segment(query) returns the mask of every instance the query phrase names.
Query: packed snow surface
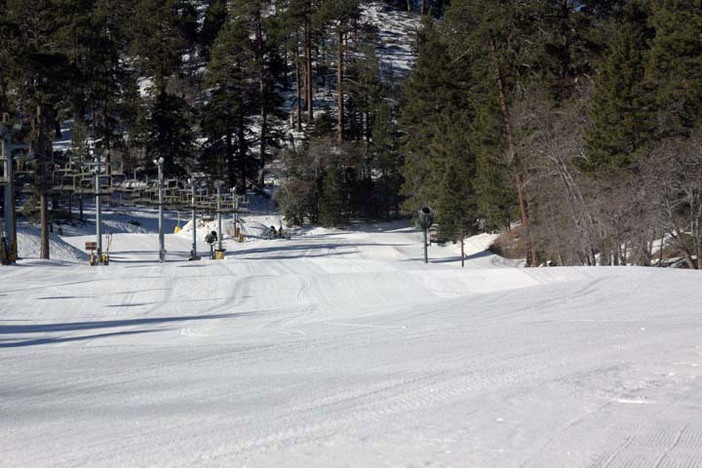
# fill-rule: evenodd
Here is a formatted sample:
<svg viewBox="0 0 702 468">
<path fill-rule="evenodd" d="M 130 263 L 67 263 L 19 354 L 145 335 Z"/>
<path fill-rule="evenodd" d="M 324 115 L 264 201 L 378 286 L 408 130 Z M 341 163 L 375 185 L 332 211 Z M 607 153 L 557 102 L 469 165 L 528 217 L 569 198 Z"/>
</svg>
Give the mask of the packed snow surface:
<svg viewBox="0 0 702 468">
<path fill-rule="evenodd" d="M 288 467 L 507 466 L 689 467 L 702 465 L 702 275 L 692 271 L 646 268 L 516 268 L 485 251 L 491 236 L 472 237 L 466 247 L 466 268 L 460 267 L 458 245 L 430 246 L 430 263 L 423 264 L 420 234 L 402 224 L 360 226 L 344 230 L 300 230 L 290 239 L 267 240 L 252 234 L 243 244 L 225 236 L 226 259 L 186 261 L 193 238 L 187 227 L 172 235 L 177 219 L 170 215 L 166 239 L 167 263 L 156 263 L 158 242 L 150 213 L 142 213 L 141 223 L 125 223 L 130 214 L 108 215 L 114 229 L 109 266 L 88 267 L 82 244 L 91 238 L 85 229 L 53 236 L 55 255 L 51 261 L 38 261 L 29 241 L 32 231 L 23 232 L 24 258 L 16 266 L 0 267 L 0 465 L 8 467 L 75 466 L 284 466 Z M 245 219 L 249 226 L 269 226 L 279 218 Z M 208 251 L 198 235 L 198 252 Z"/>
</svg>

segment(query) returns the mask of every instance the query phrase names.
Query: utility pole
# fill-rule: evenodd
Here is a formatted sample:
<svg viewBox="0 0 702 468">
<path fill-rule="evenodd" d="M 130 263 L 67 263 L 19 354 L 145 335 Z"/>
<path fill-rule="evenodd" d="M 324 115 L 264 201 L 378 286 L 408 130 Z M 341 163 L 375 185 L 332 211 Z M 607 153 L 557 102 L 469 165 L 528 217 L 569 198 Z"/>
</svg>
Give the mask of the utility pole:
<svg viewBox="0 0 702 468">
<path fill-rule="evenodd" d="M 199 257 L 197 255 L 197 237 L 196 214 L 195 196 L 196 190 L 195 183 L 195 178 L 193 177 L 187 180 L 191 187 L 191 197 L 192 217 L 192 221 L 193 239 L 191 253 L 189 260 L 199 260 Z"/>
<path fill-rule="evenodd" d="M 97 253 L 98 263 L 103 261 L 102 246 L 102 237 L 101 226 L 102 222 L 101 213 L 101 202 L 100 198 L 101 184 L 101 155 L 94 152 L 96 159 L 95 182 L 95 193 L 96 215 L 96 229 Z"/>
<path fill-rule="evenodd" d="M 217 202 L 218 224 L 218 249 L 220 252 L 223 250 L 222 243 L 222 221 L 221 198 L 221 188 L 223 181 L 219 180 L 216 182 L 217 194 Z"/>
<path fill-rule="evenodd" d="M 239 198 L 236 192 L 236 187 L 230 188 L 234 204 L 234 228 L 235 236 L 238 240 L 240 233 L 239 220 L 238 216 L 239 202 Z"/>
<path fill-rule="evenodd" d="M 163 172 L 164 157 L 160 157 L 159 159 L 152 162 L 158 166 L 158 176 L 159 190 L 158 194 L 159 204 L 159 262 L 163 263 L 165 260 L 166 249 L 165 251 L 164 228 L 163 196 L 164 177 Z"/>
<path fill-rule="evenodd" d="M 47 135 L 47 115 L 45 104 L 38 104 L 36 108 L 36 115 L 34 129 L 36 133 L 35 144 L 35 176 L 38 182 L 39 198 L 40 224 L 41 228 L 40 241 L 40 259 L 45 260 L 50 259 L 49 215 L 47 195 L 48 195 L 47 179 L 48 151 L 50 154 L 51 148 L 51 143 Z"/>
</svg>

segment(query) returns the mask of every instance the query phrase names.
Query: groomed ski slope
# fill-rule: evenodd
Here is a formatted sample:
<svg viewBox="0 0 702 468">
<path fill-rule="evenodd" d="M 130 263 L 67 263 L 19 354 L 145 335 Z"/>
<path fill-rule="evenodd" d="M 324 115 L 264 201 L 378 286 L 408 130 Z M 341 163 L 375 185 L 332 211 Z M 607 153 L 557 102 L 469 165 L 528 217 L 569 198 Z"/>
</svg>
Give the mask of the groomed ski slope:
<svg viewBox="0 0 702 468">
<path fill-rule="evenodd" d="M 168 263 L 156 264 L 157 235 L 152 232 L 114 234 L 111 265 L 89 268 L 79 254 L 86 237 L 68 236 L 58 240 L 72 256 L 46 262 L 30 259 L 0 270 L 0 464 L 5 467 L 76 466 L 367 467 L 473 466 L 590 467 L 702 467 L 702 275 L 693 271 L 647 268 L 514 268 L 483 250 L 490 239 L 472 239 L 466 268 L 460 269 L 456 246 L 430 247 L 431 263 L 423 265 L 420 234 L 399 225 L 382 225 L 344 231 L 312 230 L 288 240 L 256 240 L 239 245 L 227 240 L 227 259 L 186 262 L 192 234 L 167 235 Z"/>
</svg>

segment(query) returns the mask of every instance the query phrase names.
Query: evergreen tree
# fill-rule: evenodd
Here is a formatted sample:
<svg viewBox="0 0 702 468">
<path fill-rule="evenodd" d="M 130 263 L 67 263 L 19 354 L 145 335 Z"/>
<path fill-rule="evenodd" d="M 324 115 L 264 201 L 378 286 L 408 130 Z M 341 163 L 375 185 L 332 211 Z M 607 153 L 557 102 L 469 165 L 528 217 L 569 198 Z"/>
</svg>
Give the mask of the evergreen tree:
<svg viewBox="0 0 702 468">
<path fill-rule="evenodd" d="M 451 151 L 445 149 L 447 142 L 444 138 L 448 130 L 453 127 L 467 129 L 472 119 L 472 111 L 469 99 L 469 83 L 464 80 L 469 77 L 461 67 L 462 64 L 451 56 L 445 40 L 429 17 L 425 17 L 422 30 L 419 35 L 419 53 L 415 70 L 410 75 L 403 90 L 400 112 L 400 127 L 404 135 L 401 150 L 405 159 L 401 174 L 404 178 L 403 191 L 406 198 L 403 205 L 406 210 L 414 213 L 423 205 L 430 204 L 436 200 L 445 167 L 441 159 L 446 155 L 451 155 Z"/>
<path fill-rule="evenodd" d="M 361 48 L 361 54 L 356 58 L 347 71 L 349 79 L 345 86 L 348 96 L 346 107 L 347 115 L 346 133 L 348 138 L 357 140 L 362 139 L 368 144 L 370 141 L 376 112 L 382 104 L 387 93 L 384 85 L 381 81 L 379 73 L 379 61 L 373 46 L 366 46 Z"/>
<path fill-rule="evenodd" d="M 3 39 L 0 43 L 0 62 L 6 65 L 0 68 L 0 114 L 8 113 L 10 110 L 10 102 L 9 98 L 11 77 L 13 73 L 10 64 L 14 64 L 14 55 L 19 48 L 18 44 L 20 36 L 19 25 L 10 14 L 9 8 L 6 0 L 0 0 L 0 35 Z"/>
<path fill-rule="evenodd" d="M 347 202 L 348 196 L 347 185 L 344 179 L 344 169 L 341 156 L 336 151 L 332 151 L 328 156 L 326 167 L 321 184 L 321 192 L 319 204 L 319 223 L 324 226 L 329 227 L 339 226 L 348 222 L 348 207 Z"/>
<path fill-rule="evenodd" d="M 277 123 L 281 115 L 280 109 L 281 99 L 275 87 L 282 82 L 280 78 L 282 66 L 279 52 L 281 47 L 275 42 L 281 33 L 277 30 L 281 27 L 276 19 L 266 15 L 270 6 L 269 2 L 261 0 L 236 2 L 237 24 L 248 29 L 250 40 L 241 45 L 246 48 L 241 52 L 249 55 L 251 59 L 251 71 L 257 84 L 257 88 L 254 99 L 257 110 L 257 123 L 260 129 L 258 133 L 258 162 L 256 182 L 259 186 L 263 186 L 265 166 L 266 162 L 269 158 L 269 148 L 276 145 L 278 141 Z"/>
<path fill-rule="evenodd" d="M 301 71 L 297 74 L 298 90 L 300 90 L 300 82 L 304 82 L 304 96 L 298 96 L 298 106 L 304 103 L 307 116 L 307 123 L 311 124 L 314 120 L 313 85 L 312 81 L 313 73 L 313 50 L 316 40 L 317 32 L 313 27 L 313 19 L 319 9 L 321 0 L 290 0 L 285 15 L 284 22 L 296 45 L 294 47 L 295 55 L 302 54 L 296 60 L 296 64 L 300 65 Z M 301 109 L 298 107 L 298 130 L 301 122 Z"/>
<path fill-rule="evenodd" d="M 472 187 L 473 173 L 470 162 L 458 160 L 449 161 L 441 182 L 441 188 L 440 195 L 436 203 L 436 221 L 439 225 L 441 235 L 451 240 L 460 240 L 477 232 L 478 228 L 477 207 L 475 203 L 475 194 Z"/>
<path fill-rule="evenodd" d="M 210 100 L 205 106 L 202 127 L 208 141 L 205 146 L 205 164 L 217 174 L 225 179 L 231 187 L 238 186 L 242 191 L 247 185 L 247 179 L 253 176 L 257 163 L 250 157 L 250 130 L 253 124 L 252 117 L 257 113 L 256 98 L 258 89 L 256 85 L 257 70 L 254 57 L 250 52 L 250 36 L 242 19 L 238 19 L 223 27 L 214 45 L 206 76 L 207 83 L 211 88 Z"/>
<path fill-rule="evenodd" d="M 222 27 L 226 24 L 228 16 L 227 5 L 227 0 L 212 0 L 206 10 L 205 15 L 200 33 L 200 43 L 202 56 L 207 61 L 210 57 L 210 51 Z"/>
<path fill-rule="evenodd" d="M 391 106 L 386 102 L 382 102 L 377 108 L 373 122 L 371 152 L 375 160 L 374 167 L 380 172 L 380 204 L 381 212 L 385 219 L 389 219 L 392 212 L 399 215 L 399 192 L 402 180 L 400 174 L 401 160 L 398 148 L 398 129 L 393 120 Z"/>
<path fill-rule="evenodd" d="M 476 154 L 476 170 L 474 184 L 478 211 L 484 220 L 484 229 L 489 230 L 504 228 L 509 229 L 511 222 L 518 218 L 518 209 L 512 170 L 508 161 L 505 157 L 502 114 L 495 101 L 491 99 L 486 102 L 476 104 L 477 108 L 475 122 L 470 126 L 472 146 Z"/>
<path fill-rule="evenodd" d="M 525 86 L 533 87 L 539 90 L 547 90 L 556 105 L 572 96 L 579 78 L 592 74 L 594 58 L 601 48 L 601 40 L 594 25 L 596 23 L 597 3 L 585 0 L 547 0 L 537 3 L 528 15 L 533 19 L 533 26 L 523 32 L 532 37 L 524 41 L 522 62 L 528 64 L 526 80 Z"/>
<path fill-rule="evenodd" d="M 507 163 L 513 175 L 522 225 L 527 245 L 527 264 L 537 264 L 536 252 L 531 247 L 530 235 L 528 227 L 528 195 L 526 191 L 526 165 L 523 161 L 524 155 L 518 153 L 513 126 L 512 107 L 528 84 L 531 73 L 529 60 L 535 28 L 539 21 L 538 11 L 532 2 L 492 0 L 488 1 L 466 0 L 453 4 L 447 13 L 447 29 L 454 32 L 452 46 L 456 54 L 470 59 L 470 70 L 477 85 L 475 89 L 476 101 L 493 109 L 493 102 L 499 103 L 503 125 L 504 149 Z"/>
<path fill-rule="evenodd" d="M 40 258 L 46 259 L 50 258 L 49 243 L 49 227 L 48 196 L 50 187 L 49 166 L 52 156 L 51 138 L 57 123 L 57 116 L 66 103 L 66 90 L 74 75 L 74 70 L 66 53 L 60 46 L 59 36 L 61 15 L 59 9 L 55 3 L 44 0 L 33 2 L 25 2 L 21 0 L 7 0 L 3 7 L 6 16 L 3 22 L 14 36 L 6 39 L 17 48 L 8 53 L 9 63 L 3 68 L 9 72 L 8 88 L 12 86 L 13 106 L 20 110 L 21 116 L 32 116 L 33 126 L 31 143 L 35 157 L 35 189 L 39 204 L 41 229 Z"/>
<path fill-rule="evenodd" d="M 359 4 L 358 0 L 325 0 L 318 12 L 315 19 L 321 28 L 327 27 L 331 27 L 335 36 L 337 48 L 336 65 L 337 69 L 336 78 L 337 110 L 337 138 L 340 143 L 344 140 L 344 128 L 345 124 L 344 115 L 344 71 L 346 59 L 346 42 L 348 35 L 353 29 L 360 15 Z"/>
<path fill-rule="evenodd" d="M 194 161 L 192 156 L 194 152 L 194 137 L 192 128 L 194 120 L 191 110 L 183 98 L 165 93 L 160 93 L 156 98 L 147 123 L 148 133 L 146 143 L 147 161 L 147 167 L 151 167 L 150 161 L 164 157 L 164 173 L 169 176 L 185 177 L 194 166 Z"/>
<path fill-rule="evenodd" d="M 686 135 L 699 123 L 702 116 L 702 42 L 699 35 L 702 30 L 702 0 L 651 0 L 650 26 L 655 29 L 655 36 L 651 43 L 651 50 L 647 67 L 647 79 L 654 92 L 659 124 L 659 136 Z"/>
<path fill-rule="evenodd" d="M 434 204 L 436 213 L 435 221 L 439 224 L 442 235 L 453 240 L 460 239 L 474 232 L 479 215 L 476 204 L 476 194 L 473 186 L 476 170 L 476 161 L 475 156 L 472 152 L 468 134 L 462 129 L 458 127 L 452 127 L 446 130 L 444 146 L 447 154 L 441 155 L 443 165 L 441 179 L 438 183 L 438 195 Z"/>
<path fill-rule="evenodd" d="M 651 119 L 649 113 L 650 104 L 644 81 L 644 64 L 649 33 L 646 27 L 647 14 L 638 2 L 631 2 L 624 21 L 615 23 L 616 31 L 611 41 L 596 81 L 596 89 L 591 101 L 592 113 L 592 126 L 586 136 L 587 146 L 587 157 L 581 165 L 587 172 L 597 172 L 630 168 L 637 159 L 637 155 L 645 146 L 652 136 Z"/>
<path fill-rule="evenodd" d="M 193 33 L 192 14 L 191 5 L 185 0 L 137 0 L 130 30 L 132 41 L 132 52 L 141 68 L 143 75 L 153 77 L 156 95 L 166 92 L 169 79 L 175 74 L 181 72 L 182 58 L 191 45 Z"/>
<path fill-rule="evenodd" d="M 74 72 L 74 78 L 66 90 L 70 104 L 62 118 L 72 116 L 79 120 L 84 119 L 90 123 L 90 134 L 98 144 L 97 149 L 101 154 L 107 152 L 107 170 L 110 174 L 110 151 L 115 141 L 120 139 L 118 129 L 121 119 L 121 111 L 124 90 L 130 77 L 126 70 L 122 57 L 126 51 L 124 27 L 115 4 L 124 3 L 105 0 L 82 0 L 75 2 L 68 1 L 61 3 L 61 27 L 58 33 L 58 38 L 69 59 Z"/>
</svg>

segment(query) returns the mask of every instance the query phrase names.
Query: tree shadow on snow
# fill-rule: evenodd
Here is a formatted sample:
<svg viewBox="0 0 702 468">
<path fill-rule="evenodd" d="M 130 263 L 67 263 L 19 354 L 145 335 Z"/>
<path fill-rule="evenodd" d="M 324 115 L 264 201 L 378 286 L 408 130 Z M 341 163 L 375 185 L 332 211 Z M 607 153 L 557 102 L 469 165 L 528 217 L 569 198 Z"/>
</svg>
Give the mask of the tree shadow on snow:
<svg viewBox="0 0 702 468">
<path fill-rule="evenodd" d="M 491 251 L 487 250 L 480 252 L 465 256 L 465 261 L 469 261 L 491 256 L 494 254 Z M 445 263 L 460 262 L 461 260 L 460 255 L 438 259 L 431 259 L 431 254 L 429 260 L 432 263 Z"/>
<path fill-rule="evenodd" d="M 237 250 L 232 250 L 232 255 L 273 254 L 279 255 L 288 253 L 292 255 L 283 257 L 283 258 L 300 257 L 310 257 L 330 255 L 342 255 L 356 253 L 355 247 L 370 246 L 368 247 L 384 246 L 401 247 L 403 244 L 386 244 L 364 243 L 347 243 L 339 244 L 331 243 L 309 244 L 286 244 L 283 240 L 281 242 L 271 246 Z M 321 251 L 326 250 L 330 252 L 321 252 L 318 254 L 294 254 L 297 252 L 312 251 Z M 267 256 L 263 258 L 277 258 Z"/>
<path fill-rule="evenodd" d="M 203 316 L 189 316 L 146 318 L 121 320 L 85 322 L 76 322 L 26 325 L 0 325 L 0 335 L 5 335 L 41 333 L 73 332 L 77 331 L 124 327 L 191 321 L 230 318 L 250 315 L 251 311 L 239 313 L 219 314 Z M 28 340 L 20 337 L 0 339 L 0 348 L 20 347 L 91 339 L 114 336 L 157 332 L 165 329 L 155 329 L 151 330 L 130 330 L 90 335 L 63 337 L 47 337 Z"/>
<path fill-rule="evenodd" d="M 0 348 L 4 348 L 23 347 L 67 342 L 87 340 L 125 335 L 132 335 L 156 332 L 160 330 L 137 330 L 133 331 L 128 331 L 107 333 L 90 335 L 77 336 L 71 337 L 45 338 L 26 340 L 0 340 Z"/>
</svg>

